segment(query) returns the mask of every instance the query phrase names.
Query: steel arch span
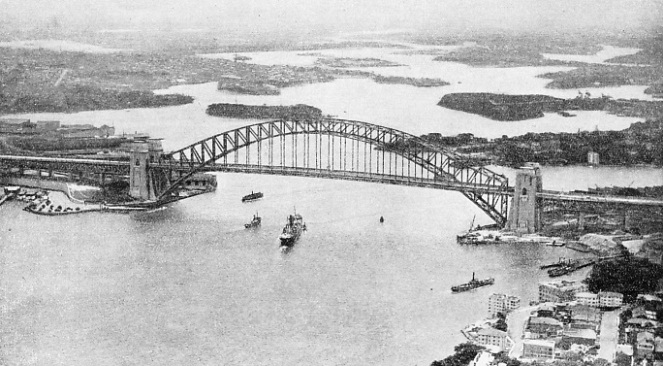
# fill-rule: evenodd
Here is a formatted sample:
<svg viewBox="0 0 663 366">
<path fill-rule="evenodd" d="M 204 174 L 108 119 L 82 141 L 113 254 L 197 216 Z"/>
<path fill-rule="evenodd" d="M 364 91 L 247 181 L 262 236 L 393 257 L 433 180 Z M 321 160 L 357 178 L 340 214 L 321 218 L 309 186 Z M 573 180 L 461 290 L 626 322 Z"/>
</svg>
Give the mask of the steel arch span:
<svg viewBox="0 0 663 366">
<path fill-rule="evenodd" d="M 421 138 L 395 129 L 363 122 L 330 118 L 307 120 L 275 120 L 253 124 L 218 134 L 165 155 L 149 166 L 163 172 L 160 200 L 171 194 L 193 174 L 202 171 L 228 171 L 250 173 L 309 176 L 324 178 L 353 180 L 427 187 L 460 191 L 500 225 L 506 225 L 509 196 L 512 194 L 506 177 L 483 167 L 471 166 L 465 158 L 441 146 L 427 142 Z"/>
</svg>

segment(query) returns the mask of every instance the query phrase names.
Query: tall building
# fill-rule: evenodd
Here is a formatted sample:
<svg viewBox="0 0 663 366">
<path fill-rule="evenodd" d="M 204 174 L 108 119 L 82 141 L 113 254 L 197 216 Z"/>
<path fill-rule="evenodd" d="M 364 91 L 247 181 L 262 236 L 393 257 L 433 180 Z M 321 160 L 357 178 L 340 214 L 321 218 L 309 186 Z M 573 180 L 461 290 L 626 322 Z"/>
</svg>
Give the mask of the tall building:
<svg viewBox="0 0 663 366">
<path fill-rule="evenodd" d="M 576 296 L 576 293 L 584 292 L 588 292 L 588 286 L 580 282 L 563 280 L 558 282 L 548 282 L 539 284 L 539 302 L 566 302 L 575 300 Z"/>
<path fill-rule="evenodd" d="M 515 309 L 520 307 L 520 298 L 516 296 L 512 296 L 504 294 L 498 293 L 494 293 L 489 297 L 488 304 L 488 312 L 491 317 L 496 317 L 499 312 L 505 314 Z"/>
</svg>

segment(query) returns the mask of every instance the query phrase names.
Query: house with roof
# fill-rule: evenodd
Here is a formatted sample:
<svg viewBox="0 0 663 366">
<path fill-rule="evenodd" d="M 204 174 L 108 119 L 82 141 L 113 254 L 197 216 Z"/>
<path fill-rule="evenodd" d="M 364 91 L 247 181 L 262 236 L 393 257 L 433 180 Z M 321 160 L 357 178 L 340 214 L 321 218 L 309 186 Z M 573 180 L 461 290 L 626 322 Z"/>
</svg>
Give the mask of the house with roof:
<svg viewBox="0 0 663 366">
<path fill-rule="evenodd" d="M 654 310 L 648 309 L 645 305 L 641 305 L 632 309 L 632 317 L 635 318 L 641 318 L 645 319 L 656 320 L 656 311 Z"/>
<path fill-rule="evenodd" d="M 638 357 L 645 357 L 653 354 L 655 347 L 655 338 L 653 333 L 646 331 L 641 331 L 636 336 L 636 351 Z"/>
<path fill-rule="evenodd" d="M 599 309 L 594 307 L 583 305 L 575 305 L 569 307 L 571 314 L 571 328 L 580 328 L 597 329 L 600 324 L 601 320 L 601 313 Z"/>
<path fill-rule="evenodd" d="M 555 342 L 546 340 L 534 339 L 527 339 L 523 341 L 523 347 L 522 358 L 536 359 L 543 360 L 551 360 L 555 358 Z"/>
<path fill-rule="evenodd" d="M 655 337 L 654 340 L 654 353 L 653 351 L 654 360 L 659 361 L 663 361 L 663 337 Z"/>
<path fill-rule="evenodd" d="M 564 331 L 562 338 L 562 342 L 567 342 L 570 344 L 574 344 L 588 346 L 590 347 L 595 345 L 597 340 L 597 331 L 590 329 L 572 329 L 570 330 Z"/>
<path fill-rule="evenodd" d="M 524 334 L 525 338 L 532 339 L 537 339 L 555 337 L 561 335 L 563 328 L 563 324 L 558 320 L 553 318 L 545 317 L 532 317 L 528 320 Z"/>
</svg>

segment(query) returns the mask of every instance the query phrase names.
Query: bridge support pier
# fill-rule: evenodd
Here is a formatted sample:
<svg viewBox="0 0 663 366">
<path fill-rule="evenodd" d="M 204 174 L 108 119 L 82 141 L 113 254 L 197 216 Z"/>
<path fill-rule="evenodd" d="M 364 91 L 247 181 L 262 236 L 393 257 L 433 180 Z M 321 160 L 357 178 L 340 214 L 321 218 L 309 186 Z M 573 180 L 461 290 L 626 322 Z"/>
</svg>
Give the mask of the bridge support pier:
<svg viewBox="0 0 663 366">
<path fill-rule="evenodd" d="M 517 174 L 514 194 L 510 208 L 506 229 L 520 233 L 533 233 L 539 231 L 541 227 L 540 205 L 536 196 L 537 192 L 542 191 L 542 175 L 538 166 L 533 166 L 520 169 Z"/>
<path fill-rule="evenodd" d="M 159 194 L 155 188 L 155 181 L 153 175 L 149 168 L 149 163 L 155 161 L 163 151 L 160 140 L 151 140 L 143 142 L 134 142 L 131 147 L 130 154 L 130 188 L 129 195 L 136 199 L 145 200 L 156 200 Z"/>
</svg>

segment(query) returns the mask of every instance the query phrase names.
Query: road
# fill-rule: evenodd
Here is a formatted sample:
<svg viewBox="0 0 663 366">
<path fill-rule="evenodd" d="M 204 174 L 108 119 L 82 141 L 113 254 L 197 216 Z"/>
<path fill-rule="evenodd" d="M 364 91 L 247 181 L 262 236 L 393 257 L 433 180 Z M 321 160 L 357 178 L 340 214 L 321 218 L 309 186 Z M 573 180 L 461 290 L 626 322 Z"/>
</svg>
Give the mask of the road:
<svg viewBox="0 0 663 366">
<path fill-rule="evenodd" d="M 516 358 L 520 357 L 522 353 L 522 339 L 526 323 L 530 316 L 531 312 L 538 310 L 538 306 L 529 306 L 522 308 L 516 309 L 508 314 L 507 317 L 508 334 L 515 344 L 509 353 L 509 357 Z"/>
<path fill-rule="evenodd" d="M 612 363 L 615 357 L 618 340 L 618 336 L 619 316 L 622 310 L 616 310 L 608 312 L 603 312 L 600 330 L 600 348 L 597 356 L 606 360 Z"/>
</svg>

